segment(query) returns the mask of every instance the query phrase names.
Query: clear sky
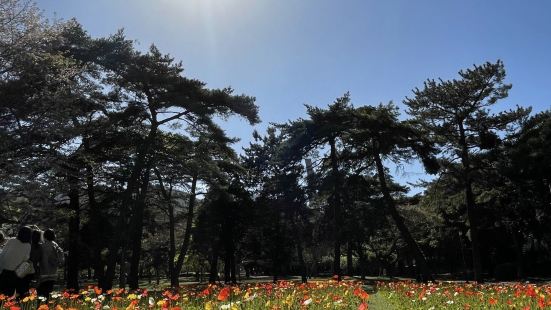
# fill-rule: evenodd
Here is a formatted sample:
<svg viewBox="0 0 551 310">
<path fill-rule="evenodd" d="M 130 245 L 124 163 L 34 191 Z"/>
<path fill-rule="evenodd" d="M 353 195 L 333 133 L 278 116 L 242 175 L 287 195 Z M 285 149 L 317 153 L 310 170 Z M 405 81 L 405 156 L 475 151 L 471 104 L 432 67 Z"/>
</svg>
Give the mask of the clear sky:
<svg viewBox="0 0 551 310">
<path fill-rule="evenodd" d="M 454 78 L 458 70 L 488 61 L 503 60 L 508 73 L 507 81 L 513 85 L 509 98 L 497 106 L 498 111 L 518 105 L 532 105 L 535 112 L 551 108 L 551 1 L 543 0 L 378 0 L 170 0 L 37 0 L 46 15 L 66 19 L 74 17 L 94 36 L 105 36 L 123 27 L 129 38 L 137 40 L 144 50 L 154 43 L 164 52 L 183 62 L 186 75 L 207 82 L 209 87 L 232 86 L 237 92 L 255 96 L 263 123 L 257 127 L 261 133 L 269 122 L 282 122 L 305 115 L 304 103 L 325 106 L 344 93 L 350 90 L 354 105 L 375 104 L 392 100 L 398 104 L 427 78 Z M 225 127 L 230 135 L 240 137 L 244 144 L 250 140 L 252 129 L 245 121 L 231 120 Z M 401 181 L 414 181 L 422 175 L 418 166 L 405 166 L 398 176 Z"/>
</svg>

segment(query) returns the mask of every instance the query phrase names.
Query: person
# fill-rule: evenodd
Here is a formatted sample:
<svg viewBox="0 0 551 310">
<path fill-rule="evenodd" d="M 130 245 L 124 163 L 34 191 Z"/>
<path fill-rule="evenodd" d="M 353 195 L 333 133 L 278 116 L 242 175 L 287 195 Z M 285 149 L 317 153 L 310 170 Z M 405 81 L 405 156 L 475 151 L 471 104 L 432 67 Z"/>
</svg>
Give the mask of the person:
<svg viewBox="0 0 551 310">
<path fill-rule="evenodd" d="M 15 272 L 17 267 L 24 262 L 29 260 L 30 256 L 32 231 L 30 227 L 26 226 L 22 226 L 19 230 L 16 238 L 9 239 L 6 243 L 3 250 L 0 254 L 0 293 L 1 293 L 7 296 L 13 296 L 16 292 L 19 294 L 24 294 L 25 285 L 24 280 L 18 277 Z"/>
<path fill-rule="evenodd" d="M 22 290 L 21 292 L 26 292 L 23 294 L 28 294 L 32 280 L 39 274 L 39 267 L 41 259 L 42 251 L 42 236 L 43 232 L 37 227 L 35 227 L 32 232 L 31 243 L 31 247 L 29 260 L 33 265 L 34 273 L 26 275 L 23 279 Z"/>
<path fill-rule="evenodd" d="M 64 254 L 62 249 L 55 241 L 56 237 L 53 229 L 48 229 L 43 233 L 44 241 L 41 246 L 41 259 L 39 264 L 40 268 L 39 284 L 37 290 L 37 295 L 48 298 L 54 287 L 57 276 L 58 266 L 64 263 Z"/>
<path fill-rule="evenodd" d="M 0 231 L 0 254 L 3 250 L 4 246 L 7 241 L 7 239 L 2 231 Z"/>
</svg>

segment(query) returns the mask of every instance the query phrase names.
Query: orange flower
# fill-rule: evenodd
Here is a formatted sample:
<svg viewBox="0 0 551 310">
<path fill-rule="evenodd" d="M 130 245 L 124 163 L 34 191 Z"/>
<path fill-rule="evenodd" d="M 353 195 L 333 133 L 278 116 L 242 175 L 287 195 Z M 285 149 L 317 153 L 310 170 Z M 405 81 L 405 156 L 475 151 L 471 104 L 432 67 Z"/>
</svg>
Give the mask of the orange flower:
<svg viewBox="0 0 551 310">
<path fill-rule="evenodd" d="M 490 297 L 489 300 L 489 304 L 492 305 L 496 305 L 498 302 L 498 300 L 492 297 Z"/>
<path fill-rule="evenodd" d="M 41 304 L 38 308 L 38 310 L 47 310 L 49 309 L 48 305 L 44 304 Z"/>
<path fill-rule="evenodd" d="M 353 291 L 354 295 L 362 299 L 363 300 L 367 300 L 369 298 L 369 294 L 362 289 L 363 288 L 358 287 Z"/>
<path fill-rule="evenodd" d="M 21 308 L 17 306 L 12 306 L 8 309 L 13 310 L 21 310 Z"/>
<path fill-rule="evenodd" d="M 540 297 L 538 300 L 538 306 L 540 309 L 544 309 L 546 305 L 545 300 L 545 298 L 544 297 Z"/>
<path fill-rule="evenodd" d="M 100 295 L 102 293 L 102 289 L 97 287 L 94 287 L 94 291 L 96 295 Z"/>
<path fill-rule="evenodd" d="M 368 305 L 364 302 L 363 302 L 359 305 L 358 310 L 366 310 L 368 309 Z"/>
<path fill-rule="evenodd" d="M 422 300 L 426 293 L 426 288 L 423 288 L 423 289 L 419 295 L 419 300 Z"/>
<path fill-rule="evenodd" d="M 225 301 L 229 298 L 231 290 L 230 291 L 230 287 L 224 287 L 219 293 L 217 297 L 218 300 L 221 301 Z"/>
</svg>

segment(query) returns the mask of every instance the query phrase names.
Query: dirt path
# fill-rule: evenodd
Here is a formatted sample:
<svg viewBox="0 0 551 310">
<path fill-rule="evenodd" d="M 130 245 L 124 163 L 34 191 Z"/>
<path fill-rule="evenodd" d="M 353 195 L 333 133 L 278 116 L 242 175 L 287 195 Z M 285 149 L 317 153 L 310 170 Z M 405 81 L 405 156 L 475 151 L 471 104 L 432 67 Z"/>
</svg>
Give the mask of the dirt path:
<svg viewBox="0 0 551 310">
<path fill-rule="evenodd" d="M 394 310 L 394 308 L 389 304 L 385 301 L 385 298 L 378 294 L 372 294 L 374 295 L 370 295 L 369 302 L 369 310 Z"/>
</svg>

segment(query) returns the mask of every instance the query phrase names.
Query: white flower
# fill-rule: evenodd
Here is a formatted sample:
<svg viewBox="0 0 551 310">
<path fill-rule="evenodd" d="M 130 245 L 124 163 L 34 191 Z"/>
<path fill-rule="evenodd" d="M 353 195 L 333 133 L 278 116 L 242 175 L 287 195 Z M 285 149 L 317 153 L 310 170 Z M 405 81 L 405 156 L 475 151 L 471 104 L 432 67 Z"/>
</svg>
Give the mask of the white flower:
<svg viewBox="0 0 551 310">
<path fill-rule="evenodd" d="M 303 301 L 302 304 L 303 305 L 310 305 L 308 304 L 312 303 L 313 300 L 310 298 L 308 299 Z"/>
<path fill-rule="evenodd" d="M 221 304 L 220 309 L 225 310 L 225 309 L 229 309 L 231 308 L 231 304 L 224 304 L 226 305 L 222 305 Z"/>
<path fill-rule="evenodd" d="M 253 295 L 249 296 L 243 300 L 246 301 L 247 301 L 247 302 L 252 300 L 256 298 L 257 296 L 257 295 L 255 292 Z"/>
<path fill-rule="evenodd" d="M 451 300 L 448 300 L 446 303 L 451 305 L 451 304 L 455 303 Z"/>
<path fill-rule="evenodd" d="M 103 307 L 104 310 L 110 309 L 109 305 L 106 305 L 104 306 Z"/>
<path fill-rule="evenodd" d="M 155 305 L 155 301 L 153 297 L 149 297 L 148 302 L 150 306 L 154 306 Z"/>
</svg>

